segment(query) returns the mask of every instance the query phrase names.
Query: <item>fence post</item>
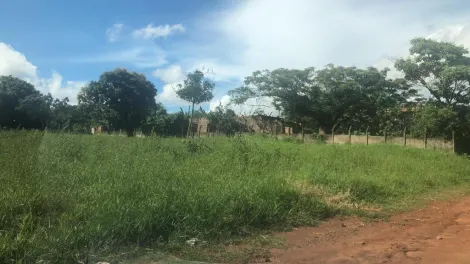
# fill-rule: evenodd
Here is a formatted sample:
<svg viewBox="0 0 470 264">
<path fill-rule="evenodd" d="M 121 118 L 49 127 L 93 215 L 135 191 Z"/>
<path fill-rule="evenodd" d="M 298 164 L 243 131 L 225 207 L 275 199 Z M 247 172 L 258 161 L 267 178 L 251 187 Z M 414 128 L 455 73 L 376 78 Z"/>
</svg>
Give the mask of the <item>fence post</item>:
<svg viewBox="0 0 470 264">
<path fill-rule="evenodd" d="M 424 135 L 424 148 L 427 149 L 427 128 L 425 128 Z"/>
<path fill-rule="evenodd" d="M 366 145 L 370 144 L 369 143 L 369 134 L 368 129 L 369 131 L 369 126 L 367 126 L 366 131 Z"/>
<path fill-rule="evenodd" d="M 385 127 L 384 132 L 384 142 L 386 145 L 387 141 L 387 127 Z"/>
<path fill-rule="evenodd" d="M 452 148 L 453 146 L 452 150 L 454 154 L 455 152 L 455 131 L 452 131 Z"/>
<path fill-rule="evenodd" d="M 198 138 L 200 138 L 201 130 L 202 129 L 202 125 L 199 125 L 198 128 Z"/>
<path fill-rule="evenodd" d="M 406 128 L 407 130 L 406 126 L 403 131 L 404 145 L 405 147 L 406 145 L 406 140 L 407 142 L 406 133 Z"/>
<path fill-rule="evenodd" d="M 350 145 L 351 143 L 351 130 L 352 126 L 350 126 L 348 130 L 348 138 Z"/>
</svg>

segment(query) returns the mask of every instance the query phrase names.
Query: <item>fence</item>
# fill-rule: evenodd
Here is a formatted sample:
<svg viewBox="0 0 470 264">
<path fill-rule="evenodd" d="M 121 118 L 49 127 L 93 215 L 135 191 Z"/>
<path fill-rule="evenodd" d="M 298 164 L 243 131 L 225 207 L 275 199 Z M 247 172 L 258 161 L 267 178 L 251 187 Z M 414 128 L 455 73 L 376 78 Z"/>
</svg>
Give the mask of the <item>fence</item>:
<svg viewBox="0 0 470 264">
<path fill-rule="evenodd" d="M 390 144 L 408 146 L 418 148 L 438 150 L 442 151 L 456 153 L 456 145 L 455 132 L 452 132 L 452 139 L 448 140 L 444 138 L 427 138 L 426 133 L 424 133 L 425 136 L 421 138 L 412 137 L 406 133 L 406 130 L 402 132 L 402 136 L 395 136 L 384 134 L 383 136 L 371 135 L 367 132 L 363 135 L 354 135 L 349 132 L 349 134 L 338 134 L 332 133 L 323 135 L 321 140 L 328 144 L 363 144 L 367 145 L 372 144 Z M 281 139 L 286 138 L 296 138 L 301 139 L 306 143 L 315 143 L 320 139 L 311 134 L 292 133 L 292 129 L 286 130 L 284 134 L 278 134 L 277 138 Z M 193 131 L 194 137 L 211 137 L 225 135 L 224 133 L 216 132 L 208 132 L 207 126 L 205 131 L 199 126 Z M 460 145 L 469 145 L 470 142 L 465 141 L 459 145 L 463 150 L 457 151 L 460 153 L 468 153 L 467 150 Z M 121 131 L 109 132 L 107 133 L 116 136 L 125 136 L 126 134 Z M 141 131 L 135 131 L 135 137 L 146 137 Z M 92 130 L 92 134 L 100 134 L 101 130 L 96 129 L 98 131 Z M 252 134 L 246 132 L 242 134 Z"/>
<path fill-rule="evenodd" d="M 337 135 L 333 133 L 327 134 L 321 136 L 323 141 L 328 144 L 363 144 L 367 145 L 372 144 L 390 144 L 408 146 L 419 148 L 437 150 L 455 153 L 456 146 L 455 139 L 455 132 L 452 133 L 452 139 L 448 140 L 444 138 L 427 138 L 427 136 L 420 138 L 412 137 L 404 132 L 403 131 L 403 136 L 391 136 L 386 134 L 382 136 L 376 136 L 378 135 L 371 136 L 366 131 L 365 135 L 339 134 Z M 291 134 L 292 137 L 303 139 L 305 143 L 311 143 L 316 142 L 320 139 L 314 137 L 313 135 Z M 283 135 L 279 137 L 288 137 L 288 135 Z"/>
</svg>

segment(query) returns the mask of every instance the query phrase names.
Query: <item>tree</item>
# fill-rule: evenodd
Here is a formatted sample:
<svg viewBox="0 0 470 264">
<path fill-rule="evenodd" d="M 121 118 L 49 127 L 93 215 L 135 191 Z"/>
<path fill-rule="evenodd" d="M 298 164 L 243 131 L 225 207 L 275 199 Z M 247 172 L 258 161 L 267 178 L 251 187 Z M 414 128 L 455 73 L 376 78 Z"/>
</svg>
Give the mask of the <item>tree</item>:
<svg viewBox="0 0 470 264">
<path fill-rule="evenodd" d="M 273 99 L 273 106 L 278 110 L 280 110 L 282 115 L 287 121 L 299 124 L 307 117 L 312 115 L 312 100 L 319 93 L 319 89 L 313 85 L 314 68 L 307 68 L 303 70 L 282 68 L 271 71 L 267 70 L 261 71 L 256 71 L 250 76 L 245 78 L 244 85 L 229 92 L 233 103 L 240 105 L 246 103 L 249 98 L 260 98 L 267 97 Z"/>
<path fill-rule="evenodd" d="M 69 100 L 67 97 L 61 100 L 56 98 L 52 103 L 50 109 L 51 107 L 51 118 L 48 124 L 48 128 L 56 130 L 69 131 L 72 126 L 72 120 L 74 115 L 75 107 L 69 104 Z"/>
<path fill-rule="evenodd" d="M 79 106 L 87 113 L 93 124 L 97 124 L 102 125 L 112 130 L 117 130 L 121 129 L 125 130 L 128 136 L 133 136 L 135 129 L 141 126 L 155 106 L 156 87 L 143 76 L 145 75 L 134 72 L 130 72 L 125 69 L 118 68 L 112 71 L 105 72 L 101 75 L 98 81 L 93 81 L 81 90 L 78 97 Z"/>
<path fill-rule="evenodd" d="M 187 119 L 187 115 L 185 115 L 185 113 L 181 107 L 179 112 L 173 113 L 168 114 L 167 121 L 167 129 L 166 127 L 167 134 L 172 135 L 179 135 L 183 137 L 185 133 L 184 132 L 188 125 Z"/>
<path fill-rule="evenodd" d="M 34 129 L 44 129 L 50 117 L 50 111 L 49 106 L 53 98 L 49 95 L 45 96 L 35 89 L 33 85 L 27 82 L 12 76 L 0 76 L 0 127 Z"/>
<path fill-rule="evenodd" d="M 453 106 L 470 103 L 470 59 L 467 55 L 469 51 L 462 46 L 458 46 L 452 43 L 435 41 L 430 39 L 420 38 L 411 39 L 410 57 L 397 60 L 395 64 L 396 68 L 404 73 L 407 80 L 414 84 L 425 88 L 430 94 L 435 102 L 441 105 L 449 105 Z"/>
<path fill-rule="evenodd" d="M 356 129 L 365 130 L 369 127 L 371 132 L 378 132 L 386 127 L 388 122 L 388 113 L 405 104 L 409 98 L 416 95 L 416 90 L 411 88 L 407 82 L 400 78 L 392 80 L 387 78 L 388 69 L 379 70 L 373 67 L 369 67 L 365 69 L 361 69 L 354 67 L 346 67 L 329 65 L 324 69 L 318 71 L 315 77 L 315 83 L 321 90 L 315 111 L 317 122 L 325 128 L 345 131 L 352 126 Z"/>
<path fill-rule="evenodd" d="M 423 136 L 426 130 L 428 137 L 443 137 L 450 138 L 451 133 L 455 129 L 458 124 L 458 120 L 456 112 L 452 108 L 451 106 L 441 107 L 431 104 L 426 104 L 416 109 L 416 112 L 413 117 L 412 124 L 410 131 L 416 136 Z"/>
<path fill-rule="evenodd" d="M 222 132 L 228 136 L 234 135 L 240 128 L 241 124 L 237 121 L 237 117 L 235 113 L 232 109 L 225 108 L 221 105 L 218 105 L 215 110 L 209 112 L 207 116 L 210 123 L 216 127 L 217 132 Z"/>
<path fill-rule="evenodd" d="M 186 79 L 183 84 L 179 84 L 176 92 L 178 97 L 192 104 L 190 121 L 189 122 L 188 132 L 191 131 L 194 113 L 194 106 L 208 101 L 212 100 L 213 96 L 213 92 L 215 85 L 213 81 L 206 78 L 204 73 L 200 70 L 195 70 L 194 72 L 187 74 Z"/>
<path fill-rule="evenodd" d="M 307 68 L 303 70 L 289 69 L 278 69 L 271 71 L 258 71 L 246 78 L 244 85 L 229 92 L 234 104 L 244 104 L 249 98 L 264 97 L 273 98 L 274 106 L 281 111 L 282 115 L 286 121 L 291 122 L 301 127 L 320 128 L 326 131 L 333 129 L 346 130 L 353 125 L 358 129 L 366 129 L 369 125 L 377 131 L 383 122 L 384 113 L 390 108 L 406 102 L 409 97 L 416 94 L 415 89 L 410 89 L 410 85 L 402 79 L 391 80 L 386 78 L 388 69 L 381 70 L 371 67 L 364 69 L 329 65 L 324 69 L 316 71 L 312 68 Z"/>
<path fill-rule="evenodd" d="M 168 120 L 168 114 L 166 110 L 162 104 L 161 103 L 157 103 L 150 113 L 146 120 L 144 127 L 143 125 L 143 130 L 145 134 L 151 134 L 153 133 L 162 135 L 166 133 Z"/>
</svg>

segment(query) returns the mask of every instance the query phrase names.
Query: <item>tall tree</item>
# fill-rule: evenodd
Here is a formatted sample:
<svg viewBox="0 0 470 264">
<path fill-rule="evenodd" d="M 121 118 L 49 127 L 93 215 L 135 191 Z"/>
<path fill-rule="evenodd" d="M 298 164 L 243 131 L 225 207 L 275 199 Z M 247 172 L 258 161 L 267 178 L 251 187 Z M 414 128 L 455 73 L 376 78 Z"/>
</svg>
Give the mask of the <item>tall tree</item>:
<svg viewBox="0 0 470 264">
<path fill-rule="evenodd" d="M 213 96 L 213 92 L 215 85 L 213 81 L 206 78 L 204 73 L 200 70 L 195 70 L 194 72 L 188 73 L 186 78 L 183 84 L 179 84 L 176 92 L 178 97 L 192 104 L 190 121 L 189 122 L 188 132 L 191 131 L 194 113 L 194 106 L 212 100 Z"/>
<path fill-rule="evenodd" d="M 468 56 L 468 50 L 461 46 L 446 42 L 439 42 L 434 40 L 422 38 L 416 38 L 411 41 L 410 56 L 407 58 L 403 58 L 396 61 L 395 67 L 405 74 L 405 78 L 414 84 L 425 88 L 430 94 L 435 102 L 441 105 L 447 105 L 454 106 L 470 103 L 470 59 Z"/>
<path fill-rule="evenodd" d="M 233 103 L 238 105 L 243 104 L 250 98 L 260 98 L 267 97 L 273 99 L 273 106 L 282 113 L 283 117 L 288 121 L 300 124 L 308 117 L 312 115 L 312 100 L 314 100 L 320 91 L 317 87 L 313 85 L 314 68 L 307 68 L 302 70 L 281 68 L 271 71 L 267 70 L 261 71 L 255 71 L 252 75 L 245 78 L 244 85 L 229 92 Z"/>
<path fill-rule="evenodd" d="M 457 115 L 455 111 L 453 111 L 452 106 L 439 107 L 429 103 L 423 105 L 419 107 L 413 117 L 412 123 L 410 128 L 410 132 L 415 136 L 423 136 L 425 131 L 429 137 L 445 137 L 450 138 L 452 132 L 458 125 L 458 120 Z"/>
<path fill-rule="evenodd" d="M 164 104 L 158 103 L 157 103 L 154 108 L 151 109 L 150 112 L 149 116 L 147 118 L 143 127 L 143 132 L 146 134 L 150 134 L 155 133 L 153 134 L 163 135 L 167 133 L 166 128 L 168 121 L 168 114 L 166 110 L 163 105 Z"/>
<path fill-rule="evenodd" d="M 101 75 L 98 81 L 93 81 L 81 90 L 78 97 L 79 106 L 83 108 L 89 115 L 95 124 L 103 125 L 113 130 L 117 130 L 121 129 L 125 130 L 128 136 L 132 136 L 135 129 L 141 126 L 155 106 L 156 87 L 146 79 L 144 75 L 118 68 L 112 71 L 105 72 Z"/>
<path fill-rule="evenodd" d="M 209 112 L 207 116 L 209 120 L 210 124 L 214 125 L 217 131 L 218 132 L 222 132 L 228 136 L 232 136 L 233 135 L 240 130 L 241 124 L 237 121 L 237 117 L 234 111 L 223 106 L 219 104 L 214 110 Z"/>
<path fill-rule="evenodd" d="M 243 86 L 228 92 L 235 104 L 244 104 L 249 98 L 260 97 L 271 97 L 276 108 L 282 111 L 282 116 L 287 120 L 301 125 L 301 127 L 322 128 L 327 131 L 336 128 L 344 130 L 353 125 L 358 129 L 365 130 L 367 126 L 374 126 L 377 131 L 383 115 L 388 109 L 406 101 L 412 95 L 416 93 L 407 83 L 400 79 L 394 80 L 387 79 L 387 69 L 381 70 L 372 67 L 365 69 L 329 65 L 324 69 L 315 72 L 312 67 L 303 70 L 289 69 L 278 69 L 271 71 L 258 71 L 246 78 Z"/>
<path fill-rule="evenodd" d="M 35 89 L 33 85 L 27 82 L 12 76 L 0 76 L 0 127 L 34 129 L 44 129 L 50 117 L 50 105 L 53 98 L 49 95 L 45 96 Z"/>
<path fill-rule="evenodd" d="M 75 106 L 69 105 L 69 100 L 67 97 L 61 100 L 56 98 L 51 105 L 51 119 L 48 124 L 48 129 L 55 129 L 65 131 L 69 131 L 72 126 L 72 121 L 74 114 L 75 110 Z"/>
<path fill-rule="evenodd" d="M 369 67 L 365 69 L 361 69 L 354 67 L 346 67 L 329 65 L 324 69 L 318 71 L 315 77 L 315 83 L 321 90 L 320 98 L 315 113 L 318 123 L 328 129 L 334 127 L 345 132 L 351 125 L 356 129 L 365 130 L 368 126 L 372 131 L 377 132 L 387 126 L 387 114 L 394 108 L 399 107 L 407 102 L 410 97 L 416 95 L 416 90 L 411 88 L 404 79 L 397 79 L 393 80 L 387 78 L 388 69 L 379 70 L 373 67 Z"/>
</svg>

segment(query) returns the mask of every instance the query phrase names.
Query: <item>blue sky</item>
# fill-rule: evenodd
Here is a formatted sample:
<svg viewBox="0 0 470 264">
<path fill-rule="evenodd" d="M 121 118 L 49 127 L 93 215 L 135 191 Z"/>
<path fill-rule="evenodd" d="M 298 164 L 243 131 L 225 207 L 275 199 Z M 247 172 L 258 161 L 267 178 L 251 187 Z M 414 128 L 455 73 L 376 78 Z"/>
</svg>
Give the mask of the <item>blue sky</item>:
<svg viewBox="0 0 470 264">
<path fill-rule="evenodd" d="M 207 109 L 221 103 L 226 105 L 229 101 L 227 91 L 240 85 L 244 77 L 256 70 L 284 67 L 289 68 L 300 68 L 312 66 L 320 68 L 329 63 L 344 65 L 390 67 L 390 62 L 384 57 L 406 55 L 409 39 L 418 36 L 431 36 L 437 39 L 452 41 L 465 45 L 470 44 L 470 29 L 467 25 L 470 4 L 465 1 L 417 0 L 413 1 L 293 0 L 176 0 L 172 1 L 150 0 L 131 1 L 117 0 L 74 1 L 44 0 L 0 0 L 0 75 L 12 74 L 31 82 L 43 92 L 50 92 L 56 97 L 70 96 L 72 103 L 80 88 L 91 80 L 96 80 L 102 72 L 119 67 L 124 67 L 145 74 L 155 85 L 159 93 L 156 100 L 164 103 L 170 111 L 188 104 L 176 98 L 172 87 L 183 80 L 185 73 L 196 68 L 206 67 L 215 73 L 211 76 L 217 84 L 214 100 L 202 106 Z M 254 110 L 248 105 L 236 107 L 238 112 Z"/>
</svg>

